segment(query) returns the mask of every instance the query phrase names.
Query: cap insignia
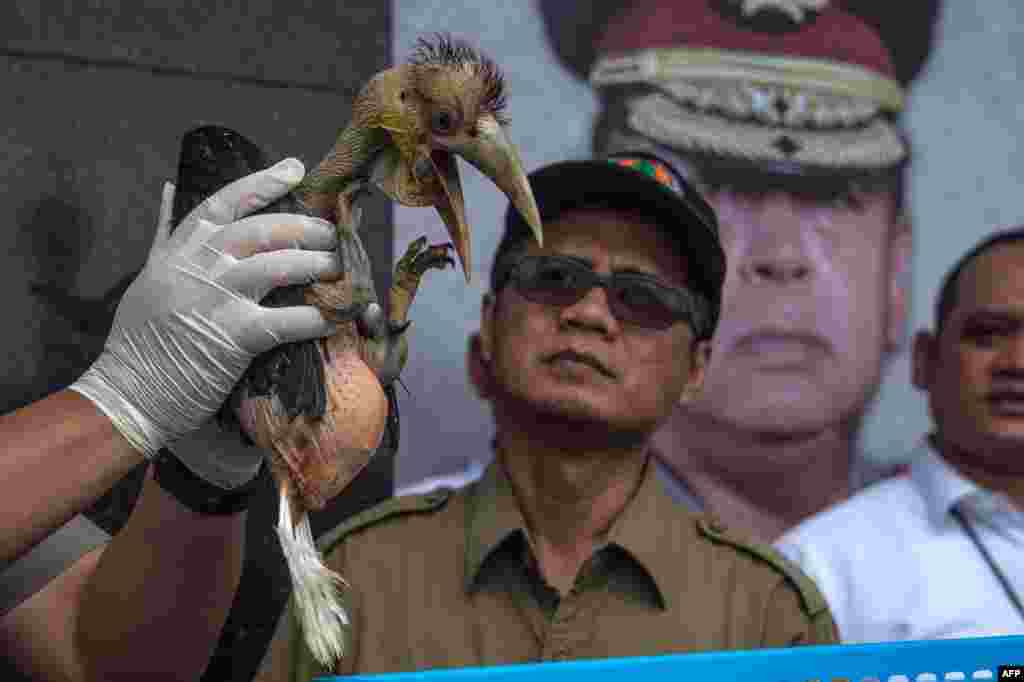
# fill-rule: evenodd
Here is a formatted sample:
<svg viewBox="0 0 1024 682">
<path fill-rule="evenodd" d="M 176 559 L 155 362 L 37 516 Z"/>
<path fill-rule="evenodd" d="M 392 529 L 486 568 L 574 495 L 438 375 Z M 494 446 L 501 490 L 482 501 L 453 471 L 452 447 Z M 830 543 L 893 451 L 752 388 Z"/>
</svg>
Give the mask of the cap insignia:
<svg viewBox="0 0 1024 682">
<path fill-rule="evenodd" d="M 607 159 L 609 163 L 641 172 L 679 195 L 682 190 L 674 174 L 665 163 L 651 158 L 643 157 L 639 158 L 621 157 Z"/>
</svg>

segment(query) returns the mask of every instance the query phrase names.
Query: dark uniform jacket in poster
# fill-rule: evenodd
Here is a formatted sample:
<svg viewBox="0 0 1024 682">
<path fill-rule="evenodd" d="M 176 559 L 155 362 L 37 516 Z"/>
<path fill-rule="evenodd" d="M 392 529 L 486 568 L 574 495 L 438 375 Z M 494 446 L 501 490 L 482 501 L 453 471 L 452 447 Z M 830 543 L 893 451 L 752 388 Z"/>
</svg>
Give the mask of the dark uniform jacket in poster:
<svg viewBox="0 0 1024 682">
<path fill-rule="evenodd" d="M 835 627 L 827 606 L 814 584 L 773 550 L 744 542 L 706 516 L 690 513 L 668 497 L 652 466 L 647 466 L 641 486 L 608 532 L 605 543 L 582 568 L 570 593 L 562 598 L 540 578 L 516 498 L 500 466 L 492 463 L 480 480 L 459 491 L 442 490 L 424 495 L 394 498 L 339 527 L 322 543 L 329 565 L 348 581 L 347 604 L 353 623 L 338 673 L 382 673 L 440 668 L 767 647 L 836 642 Z M 313 661 L 294 626 L 289 649 L 293 679 L 305 681 L 325 673 Z"/>
</svg>

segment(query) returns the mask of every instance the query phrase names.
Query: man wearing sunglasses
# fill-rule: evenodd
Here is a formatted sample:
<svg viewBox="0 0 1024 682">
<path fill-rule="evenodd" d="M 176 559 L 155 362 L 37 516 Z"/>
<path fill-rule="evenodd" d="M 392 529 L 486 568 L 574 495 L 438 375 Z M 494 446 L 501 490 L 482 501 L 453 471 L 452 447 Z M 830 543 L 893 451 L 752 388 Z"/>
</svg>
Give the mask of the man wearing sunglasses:
<svg viewBox="0 0 1024 682">
<path fill-rule="evenodd" d="M 833 642 L 832 618 L 814 585 L 771 550 L 747 544 L 709 517 L 689 513 L 665 492 L 650 459 L 650 438 L 678 402 L 690 400 L 700 391 L 710 339 L 717 321 L 725 264 L 713 211 L 669 166 L 654 156 L 626 155 L 597 160 L 557 163 L 534 172 L 529 179 L 544 221 L 545 243 L 539 247 L 514 211 L 509 212 L 482 310 L 480 351 L 496 427 L 495 458 L 479 480 L 460 490 L 395 498 L 335 529 L 322 544 L 328 562 L 350 585 L 343 591 L 352 624 L 344 658 L 334 673 L 369 673 Z M 313 660 L 285 615 L 258 680 L 308 680 L 326 671 Z"/>
</svg>

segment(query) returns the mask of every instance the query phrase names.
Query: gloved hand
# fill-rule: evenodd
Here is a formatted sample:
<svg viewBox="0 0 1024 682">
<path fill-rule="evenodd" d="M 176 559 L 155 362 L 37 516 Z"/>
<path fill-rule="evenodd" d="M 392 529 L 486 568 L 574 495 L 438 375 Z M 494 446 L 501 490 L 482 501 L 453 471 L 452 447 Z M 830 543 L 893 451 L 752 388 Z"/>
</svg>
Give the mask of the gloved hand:
<svg viewBox="0 0 1024 682">
<path fill-rule="evenodd" d="M 200 427 L 218 410 L 255 356 L 277 345 L 330 335 L 336 330 L 313 306 L 265 308 L 258 303 L 273 287 L 305 283 L 340 274 L 334 226 L 324 221 L 299 215 L 271 214 L 242 218 L 283 196 L 303 178 L 304 168 L 297 159 L 287 159 L 270 168 L 232 183 L 200 205 L 169 236 L 174 187 L 165 185 L 157 233 L 145 267 L 122 298 L 102 354 L 71 388 L 89 399 L 110 418 L 129 443 L 148 458 Z M 246 474 L 208 452 L 209 470 L 197 470 L 195 455 L 186 462 L 194 472 L 215 483 L 236 482 Z M 182 441 L 175 449 L 203 455 L 197 444 L 209 441 L 199 433 L 190 441 Z M 259 463 L 257 448 L 246 448 L 252 467 L 249 478 Z"/>
</svg>

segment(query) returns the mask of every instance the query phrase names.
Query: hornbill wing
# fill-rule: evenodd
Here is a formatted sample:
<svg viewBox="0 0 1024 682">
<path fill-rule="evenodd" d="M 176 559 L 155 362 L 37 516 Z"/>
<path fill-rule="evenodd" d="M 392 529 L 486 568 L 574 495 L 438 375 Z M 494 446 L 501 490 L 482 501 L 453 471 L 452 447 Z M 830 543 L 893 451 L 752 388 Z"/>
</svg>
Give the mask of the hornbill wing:
<svg viewBox="0 0 1024 682">
<path fill-rule="evenodd" d="M 299 416 L 322 417 L 326 410 L 326 383 L 324 359 L 317 340 L 283 344 L 257 357 L 218 414 L 221 425 L 236 430 L 247 444 L 253 442 L 238 423 L 236 409 L 247 396 L 267 396 L 275 399 L 289 418 Z M 186 132 L 182 140 L 172 220 L 174 227 L 199 204 L 227 184 L 271 165 L 262 150 L 244 136 L 228 128 L 217 126 L 203 126 Z M 306 304 L 302 286 L 288 286 L 273 290 L 261 301 L 262 305 L 280 307 Z M 310 213 L 291 194 L 259 212 Z M 384 443 L 397 448 L 397 421 L 389 418 Z M 360 253 L 355 267 L 369 271 L 368 260 L 364 253 Z M 356 244 L 357 250 L 362 251 L 361 244 Z"/>
</svg>

